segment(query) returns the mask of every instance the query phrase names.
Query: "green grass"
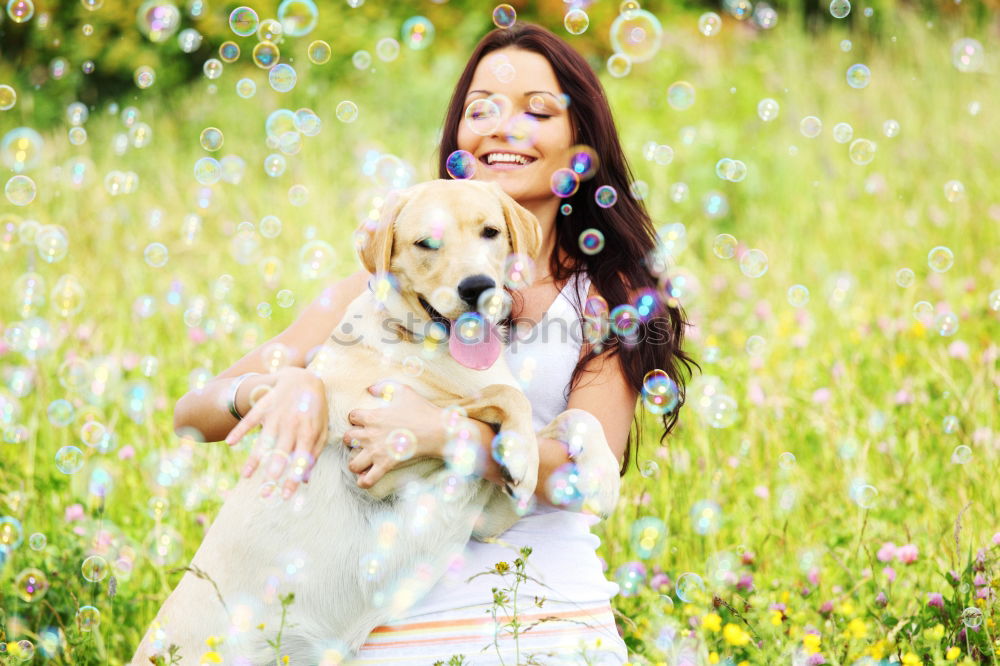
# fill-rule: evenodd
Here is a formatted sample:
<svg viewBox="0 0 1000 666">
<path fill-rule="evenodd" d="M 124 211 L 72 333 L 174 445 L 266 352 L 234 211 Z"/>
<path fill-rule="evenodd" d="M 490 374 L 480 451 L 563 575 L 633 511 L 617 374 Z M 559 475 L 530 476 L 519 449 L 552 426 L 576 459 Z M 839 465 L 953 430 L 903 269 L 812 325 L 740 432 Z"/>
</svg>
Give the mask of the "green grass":
<svg viewBox="0 0 1000 666">
<path fill-rule="evenodd" d="M 952 645 L 981 663 L 996 663 L 995 533 L 999 532 L 998 313 L 990 307 L 990 293 L 1000 287 L 1000 203 L 995 192 L 998 88 L 995 38 L 899 12 L 884 22 L 882 43 L 837 29 L 805 35 L 790 16 L 771 32 L 755 33 L 730 20 L 715 39 L 695 32 L 695 16 L 670 16 L 665 50 L 622 80 L 602 75 L 636 176 L 649 184 L 648 205 L 657 223 L 683 222 L 688 245 L 675 261 L 697 284 L 685 304 L 695 324 L 688 346 L 707 376 L 717 377 L 738 404 L 738 418 L 727 428 L 710 428 L 697 407 L 706 378 L 693 383 L 676 433 L 663 448 L 649 417 L 636 468 L 628 472 L 617 514 L 596 529 L 609 573 L 626 591 L 614 601 L 636 663 L 680 663 L 685 649 L 702 661 L 799 664 L 815 630 L 825 663 L 848 664 L 865 655 L 938 662 Z M 69 146 L 64 129 L 49 135 L 35 178 L 39 197 L 24 209 L 0 203 L 0 316 L 7 352 L 1 355 L 0 512 L 21 522 L 24 541 L 0 567 L 5 640 L 39 639 L 42 628 L 59 627 L 64 643 L 56 663 L 123 664 L 178 578 L 219 506 L 218 491 L 231 487 L 246 450 L 180 440 L 171 431 L 172 406 L 202 371 L 212 376 L 287 326 L 329 281 L 356 269 L 350 234 L 369 205 L 376 184 L 360 168 L 366 149 L 396 154 L 414 167 L 417 181 L 432 177 L 437 131 L 464 53 L 404 51 L 399 60 L 349 74 L 333 87 L 299 56 L 299 85 L 286 96 L 271 91 L 261 70 L 228 66 L 213 94 L 206 80 L 167 95 L 139 90 L 131 101 L 154 134 L 149 146 L 114 155 L 111 137 L 126 130 L 119 116 L 92 109 L 86 145 Z M 264 118 L 274 109 L 314 108 L 324 123 L 278 179 L 264 175 Z M 248 165 L 241 185 L 219 183 L 202 209 L 193 172 L 200 130 L 210 125 L 226 134 L 221 155 L 240 155 Z M 768 272 L 753 280 L 711 250 L 720 232 L 768 254 Z M 284 222 L 278 238 L 257 238 L 253 260 L 245 264 L 233 252 L 237 224 L 270 214 Z M 67 257 L 50 265 L 32 248 L 29 220 L 63 226 L 70 240 Z M 961 36 L 977 36 L 987 48 L 987 73 L 960 73 L 950 64 L 950 46 Z M 878 145 L 874 161 L 855 166 L 830 132 L 842 120 Z M 329 241 L 337 254 L 320 280 L 299 273 L 299 250 L 310 237 Z M 62 318 L 49 293 L 62 274 L 75 275 L 85 292 L 81 311 Z M 914 318 L 913 305 L 923 299 L 960 317 L 958 333 L 946 337 Z M 31 566 L 45 571 L 51 586 L 42 600 L 28 603 L 13 594 L 14 577 Z M 898 577 L 890 584 L 876 555 L 885 542 L 918 546 L 914 564 L 891 563 Z M 667 535 L 642 559 L 631 526 L 647 515 L 661 519 Z M 27 270 L 44 277 L 46 303 L 26 307 L 14 285 Z M 683 78 L 698 90 L 694 107 L 677 112 L 666 105 L 666 86 Z M 106 454 L 80 444 L 80 427 L 90 415 L 111 432 Z M 94 553 L 106 558 L 117 589 L 81 578 L 82 561 Z M 58 169 L 75 155 L 90 159 L 91 181 L 75 190 Z M 102 183 L 111 169 L 138 174 L 136 192 L 112 197 Z M 85 465 L 67 476 L 54 466 L 56 450 L 74 443 L 84 450 Z M 722 156 L 743 160 L 749 172 L 740 184 L 720 181 L 713 166 Z M 0 130 L 31 123 L 30 94 L 22 91 L 17 108 L 0 115 Z M 703 578 L 706 592 L 681 602 L 673 583 L 687 571 Z M 872 85 L 861 91 L 847 87 L 844 71 L 856 61 L 871 67 Z M 59 398 L 77 407 L 73 424 L 56 427 L 45 412 Z M 663 167 L 642 157 L 648 140 L 673 146 L 674 162 Z M 928 268 L 927 254 L 938 245 L 954 251 L 954 266 L 942 274 Z M 711 219 L 701 202 L 712 189 L 728 197 L 729 215 Z M 143 249 L 154 241 L 170 248 L 167 265 L 154 269 L 143 262 Z M 126 381 L 150 392 L 135 416 L 127 412 Z M 763 124 L 755 109 L 764 96 L 779 100 L 779 119 Z M 89 604 L 102 613 L 96 630 L 81 631 L 76 611 Z M 333 109 L 348 98 L 361 107 L 356 123 L 339 123 Z M 807 140 L 797 126 L 806 114 L 823 119 L 821 136 Z M 962 610 L 980 607 L 984 626 L 963 636 Z M 245 101 L 232 92 L 241 75 L 257 80 L 258 95 Z M 105 503 L 87 488 L 100 469 L 112 479 Z M 793 283 L 809 287 L 806 307 L 792 308 L 785 293 Z M 295 182 L 309 187 L 308 204 L 292 207 L 286 193 Z M 879 493 L 866 509 L 849 491 L 859 481 Z M 213 282 L 224 273 L 236 278 L 224 301 L 213 296 Z M 691 507 L 712 501 L 704 531 L 698 534 Z M 186 243 L 181 229 L 188 214 L 200 215 L 200 231 Z M 965 197 L 952 204 L 943 193 L 950 179 L 964 183 Z M 166 487 L 156 481 L 167 459 L 177 461 L 177 476 Z M 751 334 L 767 341 L 764 354 L 753 358 L 744 349 Z M 672 202 L 668 189 L 679 181 L 691 188 L 686 201 Z M 152 316 L 136 315 L 136 299 L 148 295 L 156 305 Z M 912 286 L 898 287 L 894 275 L 905 266 L 916 272 Z M 728 562 L 735 580 L 751 574 L 753 589 L 738 588 L 724 572 Z M 268 280 L 259 263 L 268 256 L 282 269 Z M 640 561 L 646 574 L 630 580 L 620 570 Z M 951 461 L 958 445 L 972 449 L 969 463 Z M 283 308 L 276 300 L 279 289 L 291 290 L 295 303 Z M 895 139 L 881 133 L 888 118 L 901 124 Z M 943 609 L 927 606 L 927 593 L 943 593 Z M 41 551 L 29 548 L 29 534 L 48 537 Z M 67 522 L 67 508 L 77 503 L 84 517 Z M 161 513 L 149 506 L 154 496 L 169 502 Z M 957 416 L 957 430 L 945 433 L 946 416 Z M 188 338 L 196 331 L 210 332 L 201 344 Z M 120 460 L 123 447 L 133 447 L 135 459 Z"/>
</svg>

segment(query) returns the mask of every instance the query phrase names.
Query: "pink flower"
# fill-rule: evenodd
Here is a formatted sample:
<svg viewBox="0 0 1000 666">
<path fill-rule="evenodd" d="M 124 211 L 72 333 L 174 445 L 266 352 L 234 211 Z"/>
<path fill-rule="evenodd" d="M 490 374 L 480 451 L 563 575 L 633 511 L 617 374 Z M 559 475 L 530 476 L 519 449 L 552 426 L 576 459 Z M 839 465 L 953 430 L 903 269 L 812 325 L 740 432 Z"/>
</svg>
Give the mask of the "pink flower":
<svg viewBox="0 0 1000 666">
<path fill-rule="evenodd" d="M 812 567 L 807 575 L 809 582 L 815 586 L 819 586 L 819 579 L 820 571 L 818 567 Z"/>
<path fill-rule="evenodd" d="M 882 573 L 886 576 L 886 577 L 890 583 L 894 582 L 896 578 L 896 572 L 892 567 L 888 566 L 883 569 Z"/>
<path fill-rule="evenodd" d="M 1000 532 L 998 532 L 993 535 L 992 539 L 992 543 L 996 545 L 1000 545 Z"/>
<path fill-rule="evenodd" d="M 894 402 L 896 405 L 907 404 L 912 404 L 913 398 L 911 394 L 905 389 L 901 389 L 894 395 Z"/>
<path fill-rule="evenodd" d="M 671 582 L 668 576 L 663 573 L 656 573 L 650 580 L 650 588 L 655 591 L 660 591 L 662 588 L 670 586 Z"/>
<path fill-rule="evenodd" d="M 753 551 L 745 550 L 741 557 L 741 563 L 744 565 L 753 565 L 755 557 Z"/>
<path fill-rule="evenodd" d="M 737 584 L 737 588 L 744 591 L 751 591 L 753 588 L 753 578 L 751 574 L 743 574 L 740 578 Z"/>
<path fill-rule="evenodd" d="M 892 542 L 886 542 L 879 550 L 876 557 L 881 562 L 891 562 L 897 555 L 897 550 L 895 544 Z"/>
<path fill-rule="evenodd" d="M 906 545 L 899 547 L 896 552 L 898 559 L 905 564 L 911 564 L 917 561 L 918 555 L 918 547 L 914 544 L 906 544 Z"/>
<path fill-rule="evenodd" d="M 767 487 L 762 485 L 757 485 L 754 490 L 754 494 L 758 497 L 766 500 L 769 496 L 769 491 Z"/>
<path fill-rule="evenodd" d="M 944 604 L 942 594 L 938 593 L 928 593 L 927 597 L 928 597 L 927 605 L 933 607 L 939 608 L 943 608 Z"/>
<path fill-rule="evenodd" d="M 81 504 L 77 503 L 66 508 L 65 513 L 65 521 L 70 522 L 82 519 L 84 516 L 84 510 Z"/>
<path fill-rule="evenodd" d="M 988 599 L 990 595 L 991 589 L 988 587 L 977 588 L 976 595 L 976 599 Z"/>
<path fill-rule="evenodd" d="M 968 344 L 960 340 L 956 340 L 949 345 L 947 349 L 949 356 L 960 359 L 967 360 L 969 356 L 969 348 Z"/>
<path fill-rule="evenodd" d="M 887 598 L 884 592 L 879 592 L 874 601 L 875 605 L 883 609 L 888 603 Z"/>
<path fill-rule="evenodd" d="M 195 327 L 190 329 L 189 330 L 189 339 L 197 344 L 201 344 L 207 340 L 207 336 L 205 332 L 199 327 Z"/>
<path fill-rule="evenodd" d="M 977 573 L 974 579 L 974 585 L 978 587 L 983 586 L 987 584 L 985 577 L 981 573 Z"/>
<path fill-rule="evenodd" d="M 131 445 L 126 445 L 119 450 L 118 455 L 119 459 L 124 460 L 129 460 L 135 457 L 135 448 Z"/>
<path fill-rule="evenodd" d="M 813 654 L 808 657 L 806 662 L 808 666 L 820 666 L 826 663 L 825 658 L 822 653 L 816 652 L 818 653 Z"/>
<path fill-rule="evenodd" d="M 825 404 L 832 398 L 832 391 L 828 388 L 821 388 L 814 391 L 812 395 L 812 402 L 816 404 Z"/>
<path fill-rule="evenodd" d="M 825 601 L 821 606 L 819 610 L 820 614 L 825 616 L 830 614 L 833 610 L 833 601 Z"/>
</svg>

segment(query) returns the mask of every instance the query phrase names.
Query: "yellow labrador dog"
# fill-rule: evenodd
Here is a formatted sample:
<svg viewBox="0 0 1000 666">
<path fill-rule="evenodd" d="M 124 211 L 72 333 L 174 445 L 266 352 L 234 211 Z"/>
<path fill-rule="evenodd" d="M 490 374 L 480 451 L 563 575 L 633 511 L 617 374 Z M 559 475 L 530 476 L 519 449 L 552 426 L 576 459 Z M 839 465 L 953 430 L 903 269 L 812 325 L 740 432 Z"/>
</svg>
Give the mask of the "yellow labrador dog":
<svg viewBox="0 0 1000 666">
<path fill-rule="evenodd" d="M 503 290 L 506 258 L 513 252 L 534 256 L 541 238 L 537 219 L 492 183 L 438 180 L 411 187 L 386 204 L 382 219 L 359 250 L 364 266 L 376 276 L 365 293 L 352 302 L 340 324 L 308 366 L 323 378 L 328 392 L 330 440 L 312 469 L 305 501 L 282 502 L 261 497 L 264 464 L 231 491 L 182 580 L 163 605 L 132 661 L 143 665 L 175 644 L 184 664 L 195 663 L 211 648 L 228 664 L 273 664 L 277 655 L 288 655 L 292 664 L 333 664 L 355 652 L 371 631 L 414 604 L 445 572 L 450 560 L 470 539 L 501 535 L 528 510 L 536 485 L 539 460 L 537 436 L 565 440 L 584 480 L 588 509 L 606 518 L 618 499 L 619 470 L 598 422 L 585 411 L 566 410 L 536 436 L 531 426 L 531 408 L 501 356 L 497 329 L 485 320 L 478 337 L 461 338 L 454 321 L 473 315 L 485 290 Z M 347 465 L 356 452 L 340 444 L 352 408 L 392 407 L 365 389 L 386 378 L 408 384 L 438 406 L 461 405 L 469 416 L 498 426 L 502 439 L 494 451 L 505 472 L 507 493 L 438 459 L 414 458 L 404 461 L 368 490 L 359 489 Z M 295 593 L 283 622 L 281 597 Z M 413 375 L 414 359 L 424 359 L 422 373 Z M 281 627 L 280 654 L 270 645 Z"/>
</svg>

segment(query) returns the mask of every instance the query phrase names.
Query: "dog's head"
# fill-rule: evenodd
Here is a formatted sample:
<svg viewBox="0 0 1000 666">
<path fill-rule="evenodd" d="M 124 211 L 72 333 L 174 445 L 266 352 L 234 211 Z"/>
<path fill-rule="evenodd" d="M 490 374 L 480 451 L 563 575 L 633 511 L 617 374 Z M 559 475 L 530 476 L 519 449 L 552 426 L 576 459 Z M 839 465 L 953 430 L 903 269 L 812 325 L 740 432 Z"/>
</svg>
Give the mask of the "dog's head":
<svg viewBox="0 0 1000 666">
<path fill-rule="evenodd" d="M 450 328 L 450 323 L 464 313 L 476 310 L 480 297 L 489 289 L 503 290 L 506 259 L 512 252 L 534 257 L 541 242 L 541 228 L 535 216 L 512 199 L 497 184 L 458 180 L 434 180 L 394 193 L 384 205 L 379 223 L 372 230 L 365 224 L 359 254 L 364 267 L 373 274 L 391 273 L 408 308 Z"/>
</svg>

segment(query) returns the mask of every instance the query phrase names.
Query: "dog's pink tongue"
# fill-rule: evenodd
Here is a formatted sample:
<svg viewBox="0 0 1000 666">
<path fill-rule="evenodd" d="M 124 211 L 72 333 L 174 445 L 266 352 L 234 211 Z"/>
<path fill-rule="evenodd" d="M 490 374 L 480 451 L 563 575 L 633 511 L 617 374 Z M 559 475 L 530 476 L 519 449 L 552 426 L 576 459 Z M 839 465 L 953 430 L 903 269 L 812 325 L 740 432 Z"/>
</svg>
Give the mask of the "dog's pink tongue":
<svg viewBox="0 0 1000 666">
<path fill-rule="evenodd" d="M 457 321 L 453 326 L 449 340 L 449 351 L 453 358 L 460 364 L 470 369 L 483 370 L 490 368 L 501 354 L 501 345 L 498 332 L 492 324 L 483 321 L 479 332 L 470 339 L 458 332 L 461 326 Z"/>
</svg>

